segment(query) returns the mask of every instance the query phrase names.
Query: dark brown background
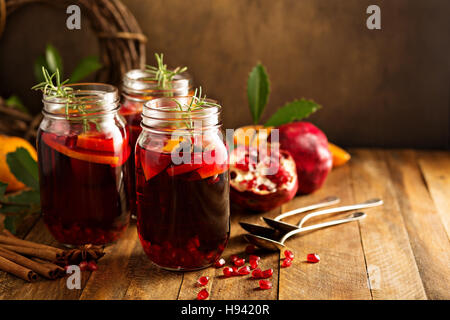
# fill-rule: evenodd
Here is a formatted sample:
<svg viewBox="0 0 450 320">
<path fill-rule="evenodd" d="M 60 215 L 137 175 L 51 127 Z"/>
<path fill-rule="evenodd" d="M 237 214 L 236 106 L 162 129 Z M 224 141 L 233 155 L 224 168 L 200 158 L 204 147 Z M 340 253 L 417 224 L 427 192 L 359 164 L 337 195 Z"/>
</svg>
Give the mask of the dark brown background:
<svg viewBox="0 0 450 320">
<path fill-rule="evenodd" d="M 247 74 L 259 60 L 266 66 L 272 83 L 269 105 L 263 117 L 263 121 L 285 102 L 302 97 L 311 98 L 323 105 L 323 109 L 309 119 L 326 132 L 330 140 L 346 146 L 418 147 L 423 148 L 449 148 L 449 106 L 450 0 L 397 0 L 393 1 L 335 0 L 123 0 L 136 16 L 148 39 L 148 62 L 153 63 L 153 52 L 164 52 L 169 66 L 187 65 L 197 84 L 206 88 L 208 96 L 218 99 L 224 106 L 224 121 L 227 128 L 235 127 L 250 123 L 245 91 Z M 39 108 L 38 96 L 28 90 L 34 83 L 32 68 L 35 57 L 43 51 L 46 43 L 51 42 L 62 52 L 66 67 L 70 71 L 81 57 L 97 52 L 96 37 L 89 32 L 89 22 L 84 18 L 81 31 L 68 31 L 65 27 L 65 11 L 36 5 L 30 5 L 11 16 L 7 23 L 7 29 L 0 43 L 0 95 L 6 97 L 13 93 L 20 94 L 28 104 Z M 368 30 L 365 25 L 367 7 L 371 4 L 380 4 L 382 17 L 382 30 Z"/>
</svg>

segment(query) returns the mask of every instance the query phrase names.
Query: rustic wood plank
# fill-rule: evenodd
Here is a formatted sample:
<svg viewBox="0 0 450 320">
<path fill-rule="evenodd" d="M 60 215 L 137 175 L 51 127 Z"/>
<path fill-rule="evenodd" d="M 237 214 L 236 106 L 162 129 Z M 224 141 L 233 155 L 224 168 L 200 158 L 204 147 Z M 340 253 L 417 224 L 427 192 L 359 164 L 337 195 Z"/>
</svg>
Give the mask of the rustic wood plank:
<svg viewBox="0 0 450 320">
<path fill-rule="evenodd" d="M 440 217 L 429 194 L 416 159 L 417 155 L 414 151 L 408 150 L 404 151 L 384 151 L 387 158 L 392 179 L 394 183 L 396 195 L 399 202 L 411 244 L 419 270 L 426 294 L 429 299 L 450 299 L 450 270 L 449 266 L 450 258 L 450 244 L 449 239 Z"/>
<path fill-rule="evenodd" d="M 41 278 L 37 283 L 27 283 L 22 280 L 10 275 L 6 275 L 0 278 L 0 299 L 43 299 L 47 300 L 68 299 L 77 299 L 80 297 L 82 290 L 73 289 L 73 290 L 68 289 L 66 285 L 66 278 L 62 278 L 54 280 L 50 280 Z M 25 238 L 25 239 L 31 241 L 42 243 L 57 247 L 60 245 L 58 243 L 47 230 L 41 218 Z M 87 282 L 91 273 L 89 272 L 82 272 L 81 287 L 82 289 Z"/>
<path fill-rule="evenodd" d="M 278 293 L 278 269 L 279 265 L 278 261 L 279 257 L 276 253 L 257 251 L 255 254 L 261 255 L 261 261 L 260 266 L 262 270 L 273 268 L 274 273 L 271 279 L 274 288 L 267 290 L 259 290 L 258 285 L 258 280 L 252 279 L 250 275 L 225 278 L 222 271 L 223 268 L 215 269 L 214 267 L 196 272 L 186 273 L 180 292 L 179 299 L 195 299 L 199 288 L 195 288 L 195 281 L 202 275 L 210 275 L 210 282 L 208 286 L 211 300 L 240 300 L 244 299 L 255 300 L 272 300 L 277 299 Z M 273 217 L 279 214 L 281 210 L 277 209 L 263 214 L 247 212 L 236 207 L 232 207 L 231 220 L 231 230 L 230 239 L 222 257 L 228 262 L 225 266 L 231 266 L 230 260 L 230 256 L 234 254 L 244 258 L 248 261 L 248 256 L 245 252 L 245 249 L 248 244 L 241 236 L 246 232 L 238 224 L 239 221 L 244 221 L 250 223 L 258 223 L 263 224 L 259 218 L 263 215 L 269 217 Z"/>
<path fill-rule="evenodd" d="M 128 278 L 131 280 L 129 286 L 124 296 L 124 299 L 135 300 L 174 300 L 177 298 L 183 278 L 183 273 L 172 272 L 163 270 L 152 263 L 146 255 L 142 248 L 142 247 L 138 239 L 135 244 L 133 251 L 129 260 L 128 271 Z"/>
<path fill-rule="evenodd" d="M 295 258 L 291 267 L 280 269 L 280 291 L 279 298 L 284 300 L 293 299 L 372 299 L 368 283 L 364 255 L 361 244 L 358 222 L 352 222 L 314 231 L 307 234 L 295 236 L 287 241 L 288 248 L 295 253 Z M 352 194 L 350 173 L 350 169 L 347 165 L 333 170 L 329 175 L 325 184 L 322 188 L 313 194 L 296 198 L 284 207 L 283 211 L 289 210 L 317 202 L 327 196 L 335 195 L 341 198 L 341 204 L 350 204 L 354 202 Z M 316 253 L 320 255 L 321 261 L 315 264 L 306 263 L 306 257 L 308 253 Z M 286 219 L 287 222 L 296 223 L 301 219 L 300 215 Z M 316 218 L 308 224 L 317 222 Z M 344 216 L 349 213 L 343 213 L 338 216 Z M 329 219 L 321 218 L 323 222 Z"/>
<path fill-rule="evenodd" d="M 394 187 L 391 181 L 388 167 L 382 154 L 373 150 L 353 150 L 350 164 L 351 168 L 353 192 L 356 201 L 361 202 L 371 198 L 381 198 L 384 202 L 383 206 L 366 210 L 367 218 L 359 222 L 363 246 L 373 298 L 378 300 L 383 299 L 427 299 L 414 257 L 397 199 L 394 194 Z"/>
<path fill-rule="evenodd" d="M 421 170 L 426 182 L 428 189 L 442 220 L 448 236 L 450 237 L 450 152 L 446 151 L 437 152 L 422 152 L 418 152 L 418 159 Z"/>
</svg>

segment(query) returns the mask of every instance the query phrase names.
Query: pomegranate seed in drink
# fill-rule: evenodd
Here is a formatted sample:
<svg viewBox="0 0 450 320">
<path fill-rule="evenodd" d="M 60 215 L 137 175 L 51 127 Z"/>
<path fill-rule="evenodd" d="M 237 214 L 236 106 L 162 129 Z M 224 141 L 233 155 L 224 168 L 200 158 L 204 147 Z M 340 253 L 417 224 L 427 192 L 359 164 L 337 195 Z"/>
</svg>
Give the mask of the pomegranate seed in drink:
<svg viewBox="0 0 450 320">
<path fill-rule="evenodd" d="M 260 279 L 259 284 L 260 289 L 264 290 L 271 289 L 272 287 L 272 283 L 270 281 L 266 280 L 261 280 Z"/>
<path fill-rule="evenodd" d="M 291 260 L 295 259 L 294 258 L 294 255 L 292 251 L 288 250 L 285 250 L 284 253 L 285 257 Z"/>
<path fill-rule="evenodd" d="M 264 271 L 262 271 L 262 277 L 264 278 L 268 278 L 272 276 L 273 274 L 273 269 L 271 268 L 269 269 L 268 269 Z"/>
<path fill-rule="evenodd" d="M 311 263 L 316 263 L 320 261 L 320 256 L 317 254 L 312 253 L 307 255 L 307 261 Z"/>
<path fill-rule="evenodd" d="M 95 261 L 89 261 L 87 265 L 87 269 L 90 271 L 95 271 L 99 268 L 98 267 Z"/>
<path fill-rule="evenodd" d="M 285 258 L 282 263 L 282 267 L 285 268 L 290 267 L 292 264 L 292 260 L 288 258 Z"/>
<path fill-rule="evenodd" d="M 247 246 L 245 250 L 246 253 L 249 254 L 253 254 L 255 252 L 256 248 L 254 245 L 251 244 Z"/>
<path fill-rule="evenodd" d="M 236 260 L 235 259 L 234 264 L 235 266 L 240 267 L 244 265 L 245 263 L 245 259 L 241 258 Z"/>
<path fill-rule="evenodd" d="M 245 266 L 241 267 L 238 271 L 240 275 L 245 275 L 250 274 L 250 267 L 248 266 Z"/>
<path fill-rule="evenodd" d="M 208 298 L 209 296 L 209 294 L 207 290 L 206 289 L 202 289 L 198 294 L 197 296 L 197 300 L 203 300 Z"/>
<path fill-rule="evenodd" d="M 228 277 L 232 276 L 234 271 L 233 270 L 231 267 L 225 267 L 223 270 L 223 274 L 227 277 Z"/>
<path fill-rule="evenodd" d="M 252 275 L 253 278 L 258 279 L 262 277 L 262 273 L 261 269 L 257 268 L 253 270 Z"/>
<path fill-rule="evenodd" d="M 222 258 L 220 259 L 219 260 L 215 262 L 215 267 L 218 268 L 223 267 L 225 264 L 226 263 L 224 259 Z"/>
<path fill-rule="evenodd" d="M 208 284 L 209 280 L 209 277 L 207 276 L 204 276 L 200 277 L 197 281 L 197 282 L 200 286 L 204 286 Z"/>
<path fill-rule="evenodd" d="M 79 267 L 81 271 L 83 271 L 87 270 L 88 266 L 88 265 L 87 261 L 82 261 L 81 263 L 80 261 Z"/>
</svg>

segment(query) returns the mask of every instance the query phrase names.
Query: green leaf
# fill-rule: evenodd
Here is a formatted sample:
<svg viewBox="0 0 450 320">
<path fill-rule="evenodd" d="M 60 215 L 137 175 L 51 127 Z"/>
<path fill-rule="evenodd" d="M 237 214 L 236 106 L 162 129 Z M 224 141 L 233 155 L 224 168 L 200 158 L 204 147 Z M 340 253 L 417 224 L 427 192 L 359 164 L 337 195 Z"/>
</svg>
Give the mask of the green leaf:
<svg viewBox="0 0 450 320">
<path fill-rule="evenodd" d="M 14 234 L 16 233 L 16 228 L 17 220 L 20 218 L 17 216 L 6 216 L 4 222 L 4 227 L 9 231 Z"/>
<path fill-rule="evenodd" d="M 34 63 L 34 77 L 35 75 L 36 82 L 40 83 L 45 81 L 45 79 L 42 72 L 42 67 L 43 67 L 48 70 L 49 68 L 48 66 L 45 58 L 44 55 L 41 55 L 37 57 Z"/>
<path fill-rule="evenodd" d="M 96 56 L 90 56 L 81 60 L 80 62 L 72 73 L 70 77 L 70 82 L 73 83 L 78 82 L 101 68 L 102 68 L 102 64 L 100 62 L 98 57 Z"/>
<path fill-rule="evenodd" d="M 14 108 L 26 113 L 30 113 L 29 112 L 25 106 L 22 101 L 18 96 L 14 95 L 12 95 L 6 100 L 5 101 L 6 105 L 10 107 Z"/>
<path fill-rule="evenodd" d="M 258 124 L 261 116 L 267 104 L 270 91 L 270 85 L 269 78 L 265 69 L 263 65 L 259 63 L 259 64 L 255 66 L 251 72 L 250 72 L 247 84 L 247 90 L 248 102 L 252 116 L 254 124 Z"/>
<path fill-rule="evenodd" d="M 313 101 L 311 100 L 301 99 L 285 104 L 283 107 L 279 108 L 265 124 L 265 126 L 275 126 L 275 127 L 298 120 L 308 117 L 312 113 L 322 107 Z"/>
<path fill-rule="evenodd" d="M 0 207 L 0 213 L 11 214 L 28 214 L 38 212 L 40 211 L 40 195 L 39 191 L 35 190 L 26 190 L 19 193 L 13 194 L 9 196 L 4 197 L 2 207 Z"/>
<path fill-rule="evenodd" d="M 0 199 L 3 199 L 3 197 L 6 191 L 6 189 L 8 185 L 7 183 L 4 183 L 0 181 Z"/>
<path fill-rule="evenodd" d="M 39 183 L 38 168 L 37 163 L 30 155 L 28 151 L 25 148 L 21 147 L 16 149 L 16 151 L 7 154 L 7 163 L 11 171 L 17 179 L 23 183 L 27 186 L 35 190 L 39 190 Z"/>
<path fill-rule="evenodd" d="M 58 69 L 62 78 L 63 74 L 63 64 L 61 56 L 56 48 L 50 44 L 47 44 L 45 55 L 47 66 L 48 64 L 48 70 L 50 70 L 52 74 L 53 73 Z"/>
</svg>

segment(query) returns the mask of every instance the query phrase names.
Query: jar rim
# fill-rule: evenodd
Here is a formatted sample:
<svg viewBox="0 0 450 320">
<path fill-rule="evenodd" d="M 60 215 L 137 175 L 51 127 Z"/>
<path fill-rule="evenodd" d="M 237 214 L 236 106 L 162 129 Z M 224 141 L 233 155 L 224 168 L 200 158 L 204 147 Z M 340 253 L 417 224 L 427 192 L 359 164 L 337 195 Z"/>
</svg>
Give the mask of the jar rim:
<svg viewBox="0 0 450 320">
<path fill-rule="evenodd" d="M 122 80 L 122 87 L 125 92 L 134 93 L 139 93 L 147 91 L 170 92 L 176 91 L 181 89 L 190 88 L 192 85 L 192 78 L 190 74 L 186 72 L 179 74 L 175 75 L 173 80 L 171 82 L 171 89 L 163 89 L 159 88 L 158 81 L 152 79 L 152 76 L 150 72 L 144 69 L 132 69 L 125 73 Z"/>
</svg>

